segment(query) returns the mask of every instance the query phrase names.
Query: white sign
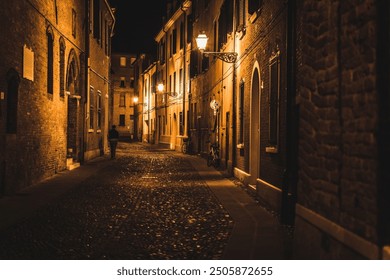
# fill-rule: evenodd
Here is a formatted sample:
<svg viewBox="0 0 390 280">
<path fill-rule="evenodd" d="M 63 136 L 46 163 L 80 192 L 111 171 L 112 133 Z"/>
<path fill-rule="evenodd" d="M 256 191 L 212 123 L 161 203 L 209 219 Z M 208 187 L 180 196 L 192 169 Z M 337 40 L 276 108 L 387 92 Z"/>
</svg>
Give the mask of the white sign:
<svg viewBox="0 0 390 280">
<path fill-rule="evenodd" d="M 211 109 L 216 110 L 220 107 L 219 102 L 214 99 L 214 100 L 211 101 L 210 104 Z"/>
<path fill-rule="evenodd" d="M 29 80 L 34 81 L 34 52 L 31 50 L 25 45 L 24 44 L 23 60 L 24 58 L 23 65 L 23 77 Z"/>
</svg>

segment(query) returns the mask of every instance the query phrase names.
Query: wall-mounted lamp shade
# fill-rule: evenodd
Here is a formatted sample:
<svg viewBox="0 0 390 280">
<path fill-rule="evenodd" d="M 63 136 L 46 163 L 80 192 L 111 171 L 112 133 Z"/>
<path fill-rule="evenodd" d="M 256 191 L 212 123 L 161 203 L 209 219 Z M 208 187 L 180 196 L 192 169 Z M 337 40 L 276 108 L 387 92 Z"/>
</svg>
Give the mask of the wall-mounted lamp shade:
<svg viewBox="0 0 390 280">
<path fill-rule="evenodd" d="M 161 83 L 160 82 L 157 86 L 157 89 L 160 93 L 164 91 L 164 85 Z"/>
<path fill-rule="evenodd" d="M 133 97 L 133 102 L 136 103 L 138 102 L 138 97 Z"/>
<path fill-rule="evenodd" d="M 208 40 L 208 36 L 207 38 L 206 34 L 202 33 L 201 34 L 200 33 L 196 39 L 195 38 L 197 45 L 198 49 L 202 51 L 206 49 L 207 42 Z"/>
</svg>

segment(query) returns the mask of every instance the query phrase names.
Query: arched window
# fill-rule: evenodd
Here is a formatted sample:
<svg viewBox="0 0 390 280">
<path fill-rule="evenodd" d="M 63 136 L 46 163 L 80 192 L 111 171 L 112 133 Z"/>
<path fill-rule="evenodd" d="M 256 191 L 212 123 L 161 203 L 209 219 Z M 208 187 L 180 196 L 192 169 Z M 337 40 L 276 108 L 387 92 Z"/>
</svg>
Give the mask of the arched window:
<svg viewBox="0 0 390 280">
<path fill-rule="evenodd" d="M 77 58 L 74 50 L 72 49 L 69 54 L 68 59 L 67 77 L 66 80 L 66 90 L 70 92 L 71 94 L 76 95 L 78 94 L 79 90 L 78 85 L 79 87 L 78 81 L 78 77 L 79 73 L 78 68 Z"/>
<path fill-rule="evenodd" d="M 10 69 L 7 74 L 7 96 L 6 94 L 7 102 L 7 109 L 6 128 L 6 132 L 11 134 L 15 134 L 17 131 L 17 118 L 18 96 L 18 91 L 19 87 L 20 79 L 18 72 L 14 69 Z"/>
<path fill-rule="evenodd" d="M 62 36 L 59 41 L 60 49 L 60 82 L 59 80 L 60 96 L 62 98 L 64 98 L 65 94 L 65 42 Z"/>
<path fill-rule="evenodd" d="M 53 32 L 51 27 L 48 27 L 47 32 L 47 91 L 49 94 L 53 94 L 53 70 L 54 66 L 53 64 L 54 60 L 53 57 L 53 53 L 54 37 Z"/>
</svg>

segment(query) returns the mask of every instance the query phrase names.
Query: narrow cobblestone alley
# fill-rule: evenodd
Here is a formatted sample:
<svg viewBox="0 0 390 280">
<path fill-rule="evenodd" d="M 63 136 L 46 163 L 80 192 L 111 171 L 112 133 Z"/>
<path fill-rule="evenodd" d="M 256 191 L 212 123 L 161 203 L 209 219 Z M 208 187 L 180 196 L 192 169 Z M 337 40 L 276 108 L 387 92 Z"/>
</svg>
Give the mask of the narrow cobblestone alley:
<svg viewBox="0 0 390 280">
<path fill-rule="evenodd" d="M 233 219 L 192 165 L 189 156 L 183 156 L 173 151 L 165 150 L 151 151 L 150 147 L 142 144 L 121 142 L 118 147 L 118 156 L 116 160 L 105 159 L 103 167 L 76 187 L 53 200 L 26 219 L 3 230 L 0 234 L 0 259 L 221 259 L 234 225 Z"/>
</svg>

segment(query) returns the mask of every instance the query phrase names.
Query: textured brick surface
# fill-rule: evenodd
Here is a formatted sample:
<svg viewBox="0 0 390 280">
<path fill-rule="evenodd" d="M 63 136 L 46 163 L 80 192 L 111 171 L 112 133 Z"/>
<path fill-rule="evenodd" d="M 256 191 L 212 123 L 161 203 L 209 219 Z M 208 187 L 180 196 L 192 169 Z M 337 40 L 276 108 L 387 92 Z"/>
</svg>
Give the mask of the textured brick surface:
<svg viewBox="0 0 390 280">
<path fill-rule="evenodd" d="M 0 24 L 7 27 L 0 39 L 1 46 L 0 55 L 2 62 L 0 66 L 0 91 L 5 93 L 5 99 L 1 100 L 0 129 L 0 193 L 12 192 L 33 184 L 66 168 L 67 149 L 72 147 L 74 159 L 82 160 L 84 150 L 86 160 L 104 152 L 105 140 L 102 136 L 107 131 L 108 121 L 108 80 L 109 58 L 105 51 L 105 44 L 97 44 L 96 40 L 91 39 L 90 50 L 91 60 L 85 61 L 85 26 L 86 22 L 85 1 L 79 0 L 65 1 L 40 1 L 36 0 L 28 1 L 16 0 L 10 5 L 4 1 L 0 3 Z M 86 91 L 87 85 L 85 72 L 87 68 L 87 62 L 91 68 L 89 78 L 90 84 L 94 86 L 96 91 L 100 90 L 102 95 L 102 129 L 95 128 L 83 141 L 83 129 L 85 129 L 87 101 Z M 7 74 L 10 69 L 14 69 L 18 73 L 20 80 L 18 93 L 17 114 L 17 127 L 16 134 L 6 134 L 7 100 L 8 96 L 7 79 Z M 47 59 L 48 55 L 47 40 L 47 30 L 51 30 L 53 37 L 53 94 L 48 93 L 47 76 Z M 34 54 L 34 81 L 23 78 L 23 50 L 25 44 Z M 65 49 L 64 56 L 64 76 L 60 78 L 60 40 L 64 42 Z M 65 91 L 80 98 L 79 103 L 75 99 L 60 95 L 60 83 L 65 84 Z M 69 66 L 73 58 L 75 62 L 75 73 L 72 79 L 68 79 L 71 72 Z M 75 34 L 72 29 L 72 11 L 75 11 Z"/>
<path fill-rule="evenodd" d="M 1 38 L 1 46 L 0 55 L 2 62 L 0 69 L 0 90 L 5 92 L 5 100 L 1 101 L 2 112 L 0 133 L 1 149 L 1 162 L 4 179 L 1 187 L 3 192 L 11 192 L 29 185 L 54 174 L 58 171 L 65 169 L 66 149 L 67 102 L 65 98 L 60 98 L 59 91 L 60 84 L 59 75 L 59 60 L 60 46 L 59 41 L 62 36 L 65 40 L 65 73 L 67 66 L 69 53 L 73 49 L 77 54 L 83 50 L 82 33 L 83 6 L 82 1 L 58 2 L 58 11 L 56 19 L 54 3 L 50 1 L 14 1 L 12 6 L 3 1 L 0 5 L 1 20 L 0 24 L 8 27 L 4 30 L 5 34 Z M 20 77 L 18 97 L 17 134 L 5 134 L 7 87 L 6 75 L 10 68 L 16 69 Z M 47 46 L 46 31 L 48 26 L 52 27 L 54 38 L 54 71 L 53 76 L 54 94 L 47 94 Z M 34 52 L 34 82 L 23 78 L 23 48 L 24 44 Z M 72 8 L 76 10 L 78 17 L 76 39 L 72 35 L 71 26 Z"/>
<path fill-rule="evenodd" d="M 298 15 L 297 19 L 298 33 L 298 46 L 297 50 L 298 64 L 298 100 L 300 104 L 299 155 L 299 174 L 298 199 L 299 203 L 360 236 L 373 242 L 377 241 L 377 163 L 377 144 L 375 134 L 377 122 L 376 67 L 375 57 L 377 29 L 375 17 L 376 13 L 375 1 L 298 1 Z"/>
</svg>

